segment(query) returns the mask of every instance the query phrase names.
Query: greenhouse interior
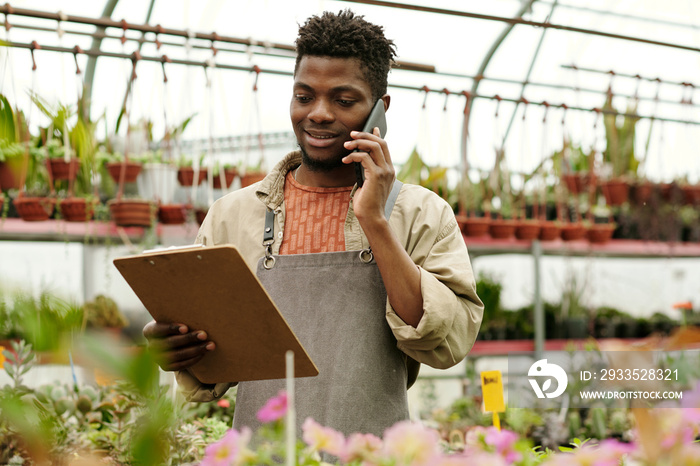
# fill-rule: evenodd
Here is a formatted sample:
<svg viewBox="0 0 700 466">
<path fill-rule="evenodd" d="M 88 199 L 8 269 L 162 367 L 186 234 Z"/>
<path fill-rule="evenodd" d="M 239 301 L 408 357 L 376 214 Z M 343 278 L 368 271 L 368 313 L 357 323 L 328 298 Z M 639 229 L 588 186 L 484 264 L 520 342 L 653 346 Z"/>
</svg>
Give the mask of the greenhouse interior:
<svg viewBox="0 0 700 466">
<path fill-rule="evenodd" d="M 693 0 L 463 0 L 133 1 L 25 0 L 2 4 L 0 102 L 0 464 L 17 465 L 559 465 L 700 466 L 700 4 Z M 385 121 L 370 125 L 373 102 L 384 103 Z"/>
</svg>

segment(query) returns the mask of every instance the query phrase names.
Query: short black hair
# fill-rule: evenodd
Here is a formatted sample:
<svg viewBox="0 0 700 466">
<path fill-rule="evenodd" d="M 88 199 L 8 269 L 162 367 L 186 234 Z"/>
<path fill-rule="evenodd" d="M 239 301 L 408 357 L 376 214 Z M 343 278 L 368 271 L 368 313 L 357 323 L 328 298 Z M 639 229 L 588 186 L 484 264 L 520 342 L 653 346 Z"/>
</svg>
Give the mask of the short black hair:
<svg viewBox="0 0 700 466">
<path fill-rule="evenodd" d="M 344 10 L 336 14 L 329 12 L 325 12 L 320 16 L 311 16 L 299 29 L 299 33 L 295 42 L 297 53 L 295 68 L 295 76 L 301 59 L 306 55 L 339 58 L 356 58 L 360 60 L 363 73 L 372 90 L 373 97 L 375 101 L 387 93 L 388 74 L 391 67 L 395 62 L 396 48 L 393 42 L 384 36 L 384 28 L 366 21 L 363 16 L 354 14 L 351 10 Z"/>
</svg>

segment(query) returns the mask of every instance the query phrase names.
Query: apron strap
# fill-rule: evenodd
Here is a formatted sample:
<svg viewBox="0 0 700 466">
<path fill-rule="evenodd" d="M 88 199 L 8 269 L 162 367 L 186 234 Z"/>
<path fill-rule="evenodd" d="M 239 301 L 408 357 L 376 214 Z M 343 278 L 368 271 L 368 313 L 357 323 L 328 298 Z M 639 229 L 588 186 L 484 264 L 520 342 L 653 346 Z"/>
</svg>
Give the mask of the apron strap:
<svg viewBox="0 0 700 466">
<path fill-rule="evenodd" d="M 392 189 L 387 199 L 385 206 L 385 216 L 388 221 L 394 206 L 400 190 L 403 184 L 402 182 L 397 179 L 393 183 Z"/>
</svg>

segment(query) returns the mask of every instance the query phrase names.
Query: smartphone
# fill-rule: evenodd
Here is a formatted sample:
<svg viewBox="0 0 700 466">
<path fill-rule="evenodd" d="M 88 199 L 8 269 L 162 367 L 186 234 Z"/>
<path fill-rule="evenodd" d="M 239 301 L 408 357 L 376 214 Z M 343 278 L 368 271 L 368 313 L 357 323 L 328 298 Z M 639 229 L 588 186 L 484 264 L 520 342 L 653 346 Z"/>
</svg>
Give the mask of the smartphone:
<svg viewBox="0 0 700 466">
<path fill-rule="evenodd" d="M 380 137 L 384 138 L 386 134 L 387 128 L 385 113 L 384 103 L 383 99 L 379 99 L 374 106 L 364 126 L 362 131 L 365 132 L 371 133 L 375 127 L 378 127 L 380 131 Z M 364 169 L 360 162 L 355 162 L 355 170 L 358 187 L 362 187 L 365 179 L 364 174 Z M 355 152 L 360 151 L 357 148 Z"/>
</svg>

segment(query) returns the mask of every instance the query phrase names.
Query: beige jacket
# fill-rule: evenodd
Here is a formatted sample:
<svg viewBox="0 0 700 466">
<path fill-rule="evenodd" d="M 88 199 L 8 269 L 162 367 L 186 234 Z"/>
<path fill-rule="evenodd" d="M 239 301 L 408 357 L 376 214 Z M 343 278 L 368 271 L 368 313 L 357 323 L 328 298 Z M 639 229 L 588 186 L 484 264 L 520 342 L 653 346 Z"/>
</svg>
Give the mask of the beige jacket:
<svg viewBox="0 0 700 466">
<path fill-rule="evenodd" d="M 417 328 L 405 324 L 386 300 L 386 319 L 397 341 L 398 348 L 406 354 L 410 381 L 416 380 L 420 362 L 436 368 L 449 368 L 462 360 L 473 346 L 482 319 L 483 305 L 475 292 L 475 281 L 466 246 L 452 210 L 448 204 L 433 192 L 419 186 L 406 184 L 401 189 L 390 219 L 390 226 L 420 270 L 424 313 Z M 283 238 L 285 211 L 283 187 L 286 173 L 301 164 L 301 154 L 296 151 L 287 155 L 261 182 L 233 192 L 217 200 L 211 207 L 199 231 L 196 242 L 206 245 L 235 244 L 253 271 L 264 252 L 262 242 L 266 207 L 276 211 L 275 241 L 272 246 L 273 254 L 278 254 Z M 207 401 L 222 395 L 231 384 L 203 385 L 186 372 L 181 372 L 176 376 L 186 396 L 195 401 Z M 369 244 L 353 212 L 352 199 L 345 223 L 346 250 L 358 250 L 367 248 Z"/>
</svg>

